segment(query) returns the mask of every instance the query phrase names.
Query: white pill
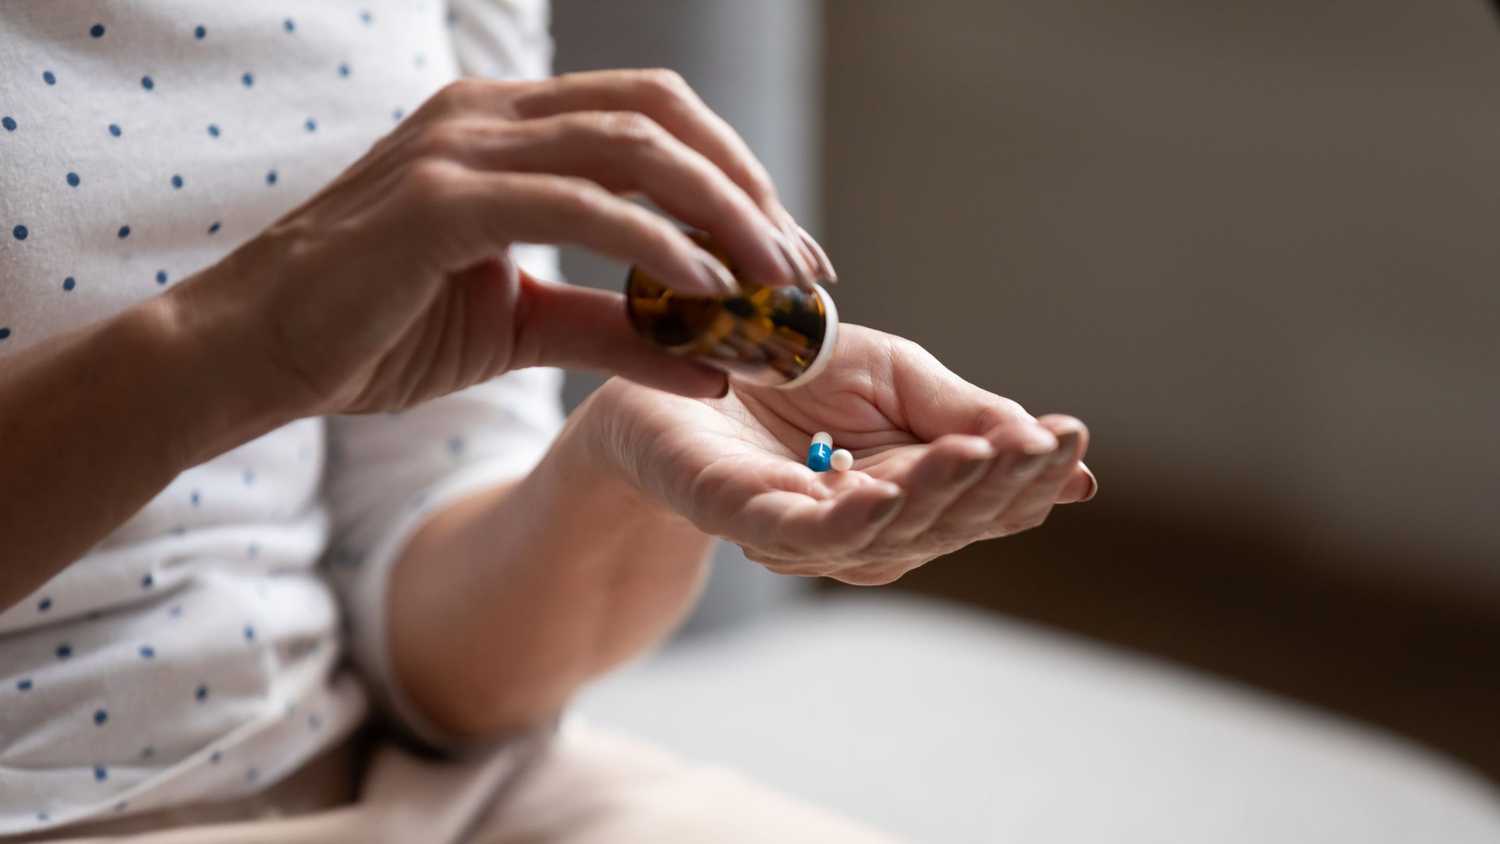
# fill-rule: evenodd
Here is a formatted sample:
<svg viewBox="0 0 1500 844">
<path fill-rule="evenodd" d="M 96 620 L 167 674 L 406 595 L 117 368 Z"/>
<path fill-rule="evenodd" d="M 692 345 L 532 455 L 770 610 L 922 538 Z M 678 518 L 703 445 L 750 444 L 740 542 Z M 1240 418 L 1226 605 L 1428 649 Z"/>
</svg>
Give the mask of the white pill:
<svg viewBox="0 0 1500 844">
<path fill-rule="evenodd" d="M 829 433 L 821 431 L 814 434 L 811 442 L 821 444 L 832 447 L 832 438 Z"/>
<path fill-rule="evenodd" d="M 830 460 L 831 467 L 836 471 L 847 471 L 852 468 L 854 460 L 851 452 L 845 449 L 838 449 L 833 451 Z"/>
</svg>

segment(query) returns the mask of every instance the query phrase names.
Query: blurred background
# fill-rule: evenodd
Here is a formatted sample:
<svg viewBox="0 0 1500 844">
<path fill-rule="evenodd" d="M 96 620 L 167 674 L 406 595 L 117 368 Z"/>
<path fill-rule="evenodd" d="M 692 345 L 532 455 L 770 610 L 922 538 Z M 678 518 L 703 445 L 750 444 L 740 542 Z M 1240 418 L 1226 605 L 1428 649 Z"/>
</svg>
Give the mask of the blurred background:
<svg viewBox="0 0 1500 844">
<path fill-rule="evenodd" d="M 723 547 L 704 607 L 676 644 L 586 695 L 582 711 L 921 840 L 1211 840 L 1500 840 L 1500 312 L 1500 26 L 1483 0 L 1265 0 L 1213 3 L 1184 0 L 826 0 L 554 0 L 557 69 L 674 66 L 743 134 L 775 175 L 788 205 L 828 248 L 844 282 L 835 291 L 843 318 L 916 339 L 965 377 L 1040 412 L 1071 412 L 1091 425 L 1099 498 L 1058 512 L 1038 531 L 965 549 L 878 591 L 770 577 Z M 574 253 L 563 264 L 571 280 L 618 290 L 624 268 Z M 568 387 L 574 402 L 598 382 L 579 376 Z"/>
</svg>

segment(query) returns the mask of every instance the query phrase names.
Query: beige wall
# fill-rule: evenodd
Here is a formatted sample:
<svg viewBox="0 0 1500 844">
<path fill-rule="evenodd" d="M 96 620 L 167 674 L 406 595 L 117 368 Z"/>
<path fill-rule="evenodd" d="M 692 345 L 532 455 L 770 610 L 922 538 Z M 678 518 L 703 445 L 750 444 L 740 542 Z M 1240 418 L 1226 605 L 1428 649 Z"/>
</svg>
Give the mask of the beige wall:
<svg viewBox="0 0 1500 844">
<path fill-rule="evenodd" d="M 847 317 L 916 337 L 965 374 L 1038 410 L 1071 410 L 1092 423 L 1105 502 L 1263 526 L 1310 550 L 1397 552 L 1422 577 L 1478 576 L 1500 598 L 1500 80 L 1500 31 L 1480 0 L 1244 0 L 971 0 L 832 0 L 826 10 L 825 232 L 846 283 L 837 296 Z M 1433 558 L 1467 562 L 1431 571 Z"/>
</svg>

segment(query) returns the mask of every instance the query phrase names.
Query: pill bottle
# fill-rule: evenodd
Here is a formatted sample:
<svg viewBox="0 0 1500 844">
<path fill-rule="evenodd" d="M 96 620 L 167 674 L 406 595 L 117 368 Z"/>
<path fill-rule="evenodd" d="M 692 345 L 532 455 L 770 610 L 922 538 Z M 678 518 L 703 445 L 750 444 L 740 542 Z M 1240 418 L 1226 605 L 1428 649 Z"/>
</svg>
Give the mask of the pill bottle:
<svg viewBox="0 0 1500 844">
<path fill-rule="evenodd" d="M 726 372 L 732 379 L 756 385 L 792 388 L 813 380 L 826 365 L 836 344 L 838 319 L 833 299 L 820 284 L 811 293 L 795 286 L 770 287 L 757 284 L 745 276 L 704 238 L 696 237 L 700 244 L 720 258 L 733 273 L 741 289 L 740 295 L 718 297 L 687 294 L 671 289 L 638 266 L 631 266 L 626 280 L 625 295 L 628 320 L 638 335 L 672 354 L 694 358 Z"/>
</svg>

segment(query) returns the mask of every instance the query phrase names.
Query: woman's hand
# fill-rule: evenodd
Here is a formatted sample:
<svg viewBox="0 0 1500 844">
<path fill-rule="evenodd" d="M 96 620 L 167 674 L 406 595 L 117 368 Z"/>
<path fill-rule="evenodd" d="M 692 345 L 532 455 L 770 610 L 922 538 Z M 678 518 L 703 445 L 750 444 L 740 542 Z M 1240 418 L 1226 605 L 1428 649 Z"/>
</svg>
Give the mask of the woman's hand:
<svg viewBox="0 0 1500 844">
<path fill-rule="evenodd" d="M 506 252 L 513 242 L 575 243 L 648 268 L 679 290 L 715 293 L 733 288 L 730 272 L 665 219 L 619 196 L 642 193 L 678 219 L 710 233 L 744 271 L 771 284 L 803 283 L 832 274 L 824 256 L 781 206 L 764 170 L 733 131 L 670 71 L 605 71 L 532 82 L 458 81 L 438 93 L 331 184 L 221 262 L 172 291 L 179 319 L 213 340 L 217 366 L 230 367 L 297 416 L 399 409 L 473 384 L 510 369 L 538 365 L 601 369 L 685 395 L 722 395 L 723 375 L 697 362 L 668 357 L 631 336 L 618 295 L 541 282 L 519 271 Z"/>
<path fill-rule="evenodd" d="M 792 391 L 736 385 L 724 398 L 699 401 L 654 393 L 616 380 L 606 385 L 595 400 L 607 403 L 601 430 L 604 456 L 647 496 L 689 518 L 700 530 L 738 543 L 750 558 L 779 573 L 825 576 L 860 585 L 884 584 L 932 559 L 978 540 L 1011 534 L 1041 524 L 1055 504 L 1089 499 L 1097 485 L 1082 461 L 1089 437 L 1082 422 L 1067 416 L 1030 417 L 1019 405 L 964 382 L 913 342 L 848 324 L 841 326 L 835 355 L 816 381 Z M 852 471 L 815 473 L 804 465 L 810 438 L 817 431 L 831 432 L 836 446 L 852 450 L 857 460 Z"/>
</svg>

